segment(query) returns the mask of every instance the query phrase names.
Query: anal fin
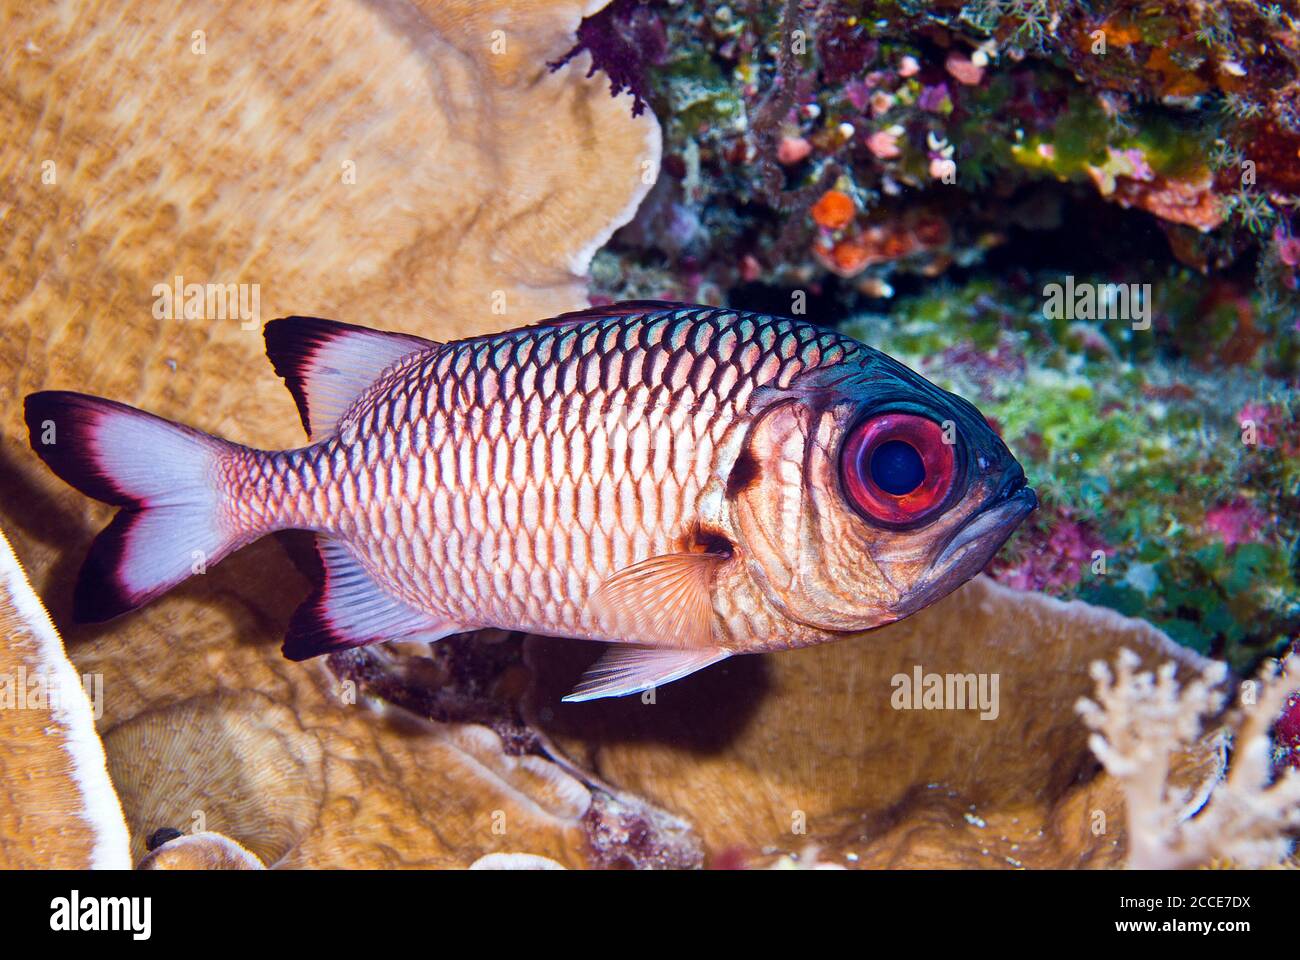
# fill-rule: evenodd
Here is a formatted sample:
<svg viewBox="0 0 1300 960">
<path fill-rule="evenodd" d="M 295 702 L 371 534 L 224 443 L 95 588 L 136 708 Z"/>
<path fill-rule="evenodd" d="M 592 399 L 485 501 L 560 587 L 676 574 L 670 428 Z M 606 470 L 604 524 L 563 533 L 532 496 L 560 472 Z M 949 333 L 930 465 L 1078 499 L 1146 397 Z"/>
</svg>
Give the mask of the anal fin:
<svg viewBox="0 0 1300 960">
<path fill-rule="evenodd" d="M 572 693 L 563 698 L 563 702 L 579 702 L 636 693 L 677 680 L 730 656 L 730 652 L 716 648 L 693 649 L 689 650 L 655 648 L 636 645 L 613 644 L 585 674 Z"/>
<path fill-rule="evenodd" d="M 293 614 L 282 648 L 283 656 L 296 661 L 376 642 L 399 639 L 432 641 L 473 628 L 419 611 L 381 589 L 344 545 L 334 540 L 317 537 L 317 548 L 324 571 L 322 583 Z"/>
</svg>

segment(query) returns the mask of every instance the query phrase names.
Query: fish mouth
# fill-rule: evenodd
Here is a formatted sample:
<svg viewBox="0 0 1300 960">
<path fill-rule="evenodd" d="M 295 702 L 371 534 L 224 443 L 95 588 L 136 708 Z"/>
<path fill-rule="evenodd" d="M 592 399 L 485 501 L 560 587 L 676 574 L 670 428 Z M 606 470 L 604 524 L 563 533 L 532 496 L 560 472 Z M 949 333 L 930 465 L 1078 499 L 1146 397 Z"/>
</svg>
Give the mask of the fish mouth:
<svg viewBox="0 0 1300 960">
<path fill-rule="evenodd" d="M 1022 477 L 1019 484 L 1001 493 L 996 501 L 976 514 L 955 532 L 932 563 L 923 583 L 910 599 L 909 606 L 914 610 L 930 604 L 946 595 L 980 572 L 1019 525 L 1039 505 L 1035 490 L 1026 486 Z"/>
<path fill-rule="evenodd" d="M 1023 487 L 983 510 L 958 529 L 935 560 L 934 567 L 942 571 L 965 560 L 968 555 L 974 552 L 987 553 L 986 562 L 1006 540 L 1024 518 L 1038 506 L 1037 496 L 1033 488 Z"/>
</svg>

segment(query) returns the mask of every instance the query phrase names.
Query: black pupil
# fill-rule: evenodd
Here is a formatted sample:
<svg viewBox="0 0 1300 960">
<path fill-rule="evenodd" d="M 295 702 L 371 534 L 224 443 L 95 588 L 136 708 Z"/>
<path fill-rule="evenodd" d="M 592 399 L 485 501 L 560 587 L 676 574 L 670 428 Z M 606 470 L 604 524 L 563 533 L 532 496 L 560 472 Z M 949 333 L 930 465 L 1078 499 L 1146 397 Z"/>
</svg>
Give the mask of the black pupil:
<svg viewBox="0 0 1300 960">
<path fill-rule="evenodd" d="M 908 494 L 921 485 L 925 478 L 925 468 L 921 457 L 914 447 L 904 441 L 888 440 L 876 447 L 870 458 L 871 476 L 876 485 L 889 494 L 897 496 Z"/>
</svg>

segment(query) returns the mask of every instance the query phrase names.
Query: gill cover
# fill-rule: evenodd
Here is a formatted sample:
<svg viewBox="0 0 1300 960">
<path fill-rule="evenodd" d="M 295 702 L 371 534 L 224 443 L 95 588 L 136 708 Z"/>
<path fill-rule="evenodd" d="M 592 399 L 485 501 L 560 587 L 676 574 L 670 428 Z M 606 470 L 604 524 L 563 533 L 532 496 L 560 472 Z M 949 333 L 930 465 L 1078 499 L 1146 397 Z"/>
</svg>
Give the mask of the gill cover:
<svg viewBox="0 0 1300 960">
<path fill-rule="evenodd" d="M 732 496 L 732 511 L 748 572 L 781 613 L 797 622 L 830 631 L 861 631 L 899 619 L 956 588 L 976 571 L 963 566 L 950 576 L 935 563 L 967 524 L 997 499 L 1010 473 L 1023 477 L 1018 464 L 972 404 L 946 392 L 885 355 L 871 350 L 865 357 L 797 380 L 788 391 L 770 393 L 751 427 L 744 446 L 746 469 L 755 475 Z"/>
</svg>

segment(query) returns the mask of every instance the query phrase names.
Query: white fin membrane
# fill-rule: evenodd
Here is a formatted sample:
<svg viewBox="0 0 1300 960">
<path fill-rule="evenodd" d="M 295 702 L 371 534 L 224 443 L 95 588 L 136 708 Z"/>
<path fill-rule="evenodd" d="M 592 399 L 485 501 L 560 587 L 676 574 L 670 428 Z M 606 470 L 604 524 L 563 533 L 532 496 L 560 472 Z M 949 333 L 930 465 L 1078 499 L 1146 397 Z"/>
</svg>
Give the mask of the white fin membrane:
<svg viewBox="0 0 1300 960">
<path fill-rule="evenodd" d="M 581 702 L 595 699 L 628 695 L 673 682 L 730 656 L 730 652 L 715 648 L 685 650 L 656 648 L 634 645 L 615 644 L 611 646 L 587 672 L 571 694 L 563 698 L 563 702 Z"/>
</svg>

